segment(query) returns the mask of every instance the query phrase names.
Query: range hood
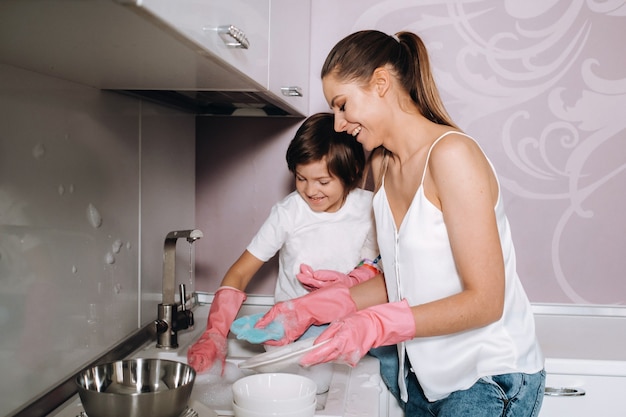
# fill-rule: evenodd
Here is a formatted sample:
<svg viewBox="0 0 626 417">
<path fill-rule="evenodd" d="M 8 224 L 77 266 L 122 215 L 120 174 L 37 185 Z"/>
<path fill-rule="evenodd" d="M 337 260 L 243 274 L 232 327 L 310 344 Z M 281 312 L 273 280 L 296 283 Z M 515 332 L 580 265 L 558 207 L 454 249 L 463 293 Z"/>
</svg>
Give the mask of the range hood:
<svg viewBox="0 0 626 417">
<path fill-rule="evenodd" d="M 180 90 L 142 90 L 127 89 L 123 90 L 113 90 L 123 94 L 146 100 L 197 115 L 251 116 L 300 116 L 299 113 L 290 112 L 284 105 L 277 105 L 265 94 L 255 91 L 208 91 L 196 90 L 192 91 Z"/>
<path fill-rule="evenodd" d="M 179 13 L 188 6 L 201 7 L 209 13 L 219 13 L 219 7 L 239 7 L 242 14 L 246 12 L 245 1 L 250 9 L 266 5 L 253 19 L 263 20 L 269 32 L 270 0 L 166 0 L 160 1 L 132 0 L 1 0 L 0 5 L 0 63 L 36 72 L 105 90 L 112 90 L 169 106 L 199 115 L 233 115 L 304 116 L 302 110 L 268 88 L 268 82 L 261 77 L 255 80 L 232 65 L 209 51 L 144 6 L 149 2 L 163 8 L 168 7 Z M 255 64 L 268 66 L 270 55 L 268 41 L 269 33 L 264 33 L 266 43 L 256 44 L 252 38 L 250 48 L 261 48 L 261 55 L 257 54 Z"/>
</svg>

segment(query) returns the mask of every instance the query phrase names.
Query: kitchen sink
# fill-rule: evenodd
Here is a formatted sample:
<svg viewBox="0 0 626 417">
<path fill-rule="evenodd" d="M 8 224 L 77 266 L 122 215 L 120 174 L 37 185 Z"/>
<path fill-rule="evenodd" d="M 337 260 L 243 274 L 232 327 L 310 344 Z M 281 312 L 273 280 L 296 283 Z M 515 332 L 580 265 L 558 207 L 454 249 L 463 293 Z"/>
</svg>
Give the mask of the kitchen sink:
<svg viewBox="0 0 626 417">
<path fill-rule="evenodd" d="M 265 352 L 264 348 L 260 345 L 252 344 L 235 338 L 231 336 L 228 340 L 228 355 L 223 377 L 211 372 L 199 373 L 196 378 L 190 401 L 197 401 L 216 411 L 218 415 L 225 416 L 234 415 L 232 408 L 232 394 L 231 387 L 234 382 L 240 378 L 255 372 L 239 368 L 238 364 L 247 358 Z M 168 359 L 187 363 L 186 353 L 188 349 L 202 334 L 208 315 L 209 306 L 202 305 L 193 310 L 196 324 L 193 330 L 180 332 L 178 336 L 179 348 L 166 350 L 157 348 L 155 343 L 151 343 L 133 353 L 132 357 Z M 316 415 L 330 417 L 342 417 L 345 412 L 349 382 L 353 369 L 347 365 L 335 364 L 328 392 L 317 396 L 318 405 Z M 243 305 L 240 315 L 255 314 L 267 310 L 268 306 L 247 306 Z"/>
<path fill-rule="evenodd" d="M 378 361 L 374 358 L 367 356 L 354 368 L 335 363 L 328 393 L 317 395 L 318 405 L 316 417 L 339 417 L 350 416 L 371 417 L 378 416 L 381 402 L 381 394 L 385 388 L 380 378 Z M 223 377 L 209 373 L 197 374 L 189 404 L 199 403 L 214 411 L 220 416 L 234 416 L 231 405 L 232 397 L 231 387 L 233 382 L 254 371 L 240 369 L 237 364 L 246 359 L 265 351 L 261 345 L 255 345 L 234 338 L 229 338 L 227 363 Z M 193 309 L 196 324 L 193 329 L 178 332 L 178 349 L 164 349 L 156 347 L 156 341 L 152 341 L 129 356 L 133 358 L 160 358 L 187 363 L 186 353 L 188 349 L 203 333 L 210 305 L 202 304 Z M 75 417 L 81 415 L 82 407 L 78 394 L 47 417 Z M 267 310 L 267 305 L 243 305 L 240 315 L 256 314 Z M 211 417 L 202 415 L 198 413 L 200 417 Z"/>
</svg>

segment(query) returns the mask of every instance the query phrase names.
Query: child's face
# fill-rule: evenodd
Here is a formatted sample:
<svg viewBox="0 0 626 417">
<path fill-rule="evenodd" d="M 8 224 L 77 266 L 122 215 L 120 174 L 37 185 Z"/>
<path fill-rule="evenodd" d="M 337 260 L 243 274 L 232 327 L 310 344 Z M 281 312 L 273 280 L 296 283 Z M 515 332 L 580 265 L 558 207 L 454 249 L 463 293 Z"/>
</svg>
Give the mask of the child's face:
<svg viewBox="0 0 626 417">
<path fill-rule="evenodd" d="M 297 165 L 296 168 L 295 178 L 297 191 L 313 211 L 318 212 L 335 212 L 339 210 L 343 204 L 344 200 L 344 187 L 341 181 L 328 172 L 326 161 L 322 160 L 304 165 Z"/>
</svg>

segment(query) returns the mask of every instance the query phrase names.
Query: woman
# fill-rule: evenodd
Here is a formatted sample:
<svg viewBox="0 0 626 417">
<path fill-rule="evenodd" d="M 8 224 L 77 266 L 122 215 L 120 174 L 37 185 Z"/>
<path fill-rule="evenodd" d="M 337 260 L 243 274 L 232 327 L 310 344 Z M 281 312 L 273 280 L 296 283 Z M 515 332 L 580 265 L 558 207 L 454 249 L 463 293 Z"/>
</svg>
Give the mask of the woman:
<svg viewBox="0 0 626 417">
<path fill-rule="evenodd" d="M 332 49 L 322 69 L 324 95 L 335 115 L 335 130 L 349 133 L 368 150 L 372 151 L 372 164 L 377 190 L 373 201 L 379 246 L 386 274 L 350 288 L 347 296 L 337 301 L 343 305 L 343 319 L 335 321 L 316 339 L 316 344 L 331 339 L 302 358 L 301 364 L 306 366 L 329 361 L 339 361 L 354 365 L 371 347 L 398 344 L 399 388 L 406 415 L 467 416 L 537 416 L 541 405 L 545 379 L 542 354 L 536 339 L 531 307 L 516 272 L 515 255 L 508 222 L 504 212 L 499 183 L 493 168 L 477 143 L 455 126 L 443 106 L 430 70 L 427 52 L 421 39 L 413 33 L 400 32 L 395 37 L 376 31 L 360 31 L 345 38 Z M 258 323 L 261 327 L 292 309 L 313 311 L 314 318 L 291 324 L 300 332 L 312 321 L 321 322 L 325 317 L 314 308 L 318 301 L 314 293 L 292 301 L 289 306 L 277 305 Z"/>
</svg>

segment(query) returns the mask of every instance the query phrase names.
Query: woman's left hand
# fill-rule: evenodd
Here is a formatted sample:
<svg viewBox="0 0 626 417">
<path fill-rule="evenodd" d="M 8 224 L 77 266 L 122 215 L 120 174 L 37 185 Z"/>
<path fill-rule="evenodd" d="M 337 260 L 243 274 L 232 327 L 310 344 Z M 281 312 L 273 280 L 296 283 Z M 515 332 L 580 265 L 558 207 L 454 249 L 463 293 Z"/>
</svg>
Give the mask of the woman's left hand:
<svg viewBox="0 0 626 417">
<path fill-rule="evenodd" d="M 306 295 L 290 300 L 276 304 L 255 324 L 255 328 L 262 329 L 274 321 L 280 323 L 284 329 L 284 337 L 278 340 L 269 340 L 264 343 L 273 346 L 281 346 L 296 340 L 313 324 L 318 325 L 326 324 L 350 314 L 356 310 L 356 306 L 350 295 L 348 287 L 336 284 L 316 290 Z"/>
<path fill-rule="evenodd" d="M 328 342 L 306 354 L 300 361 L 300 365 L 306 367 L 325 362 L 337 362 L 355 366 L 364 355 L 373 347 L 396 344 L 411 339 L 415 336 L 415 322 L 412 311 L 407 301 L 403 300 L 399 302 L 382 304 L 358 311 L 344 318 L 334 322 L 316 339 L 315 344 L 331 339 Z"/>
</svg>

